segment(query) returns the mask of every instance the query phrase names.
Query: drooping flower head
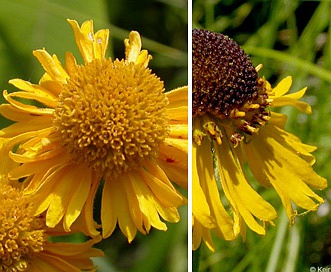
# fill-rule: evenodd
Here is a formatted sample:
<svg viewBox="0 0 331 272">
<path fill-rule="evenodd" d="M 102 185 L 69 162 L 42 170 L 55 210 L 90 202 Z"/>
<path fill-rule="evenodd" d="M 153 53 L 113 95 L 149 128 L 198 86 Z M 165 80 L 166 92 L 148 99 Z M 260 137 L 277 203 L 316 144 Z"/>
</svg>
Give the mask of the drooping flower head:
<svg viewBox="0 0 331 272">
<path fill-rule="evenodd" d="M 1 130 L 0 136 L 9 139 L 4 147 L 14 162 L 21 164 L 8 173 L 11 180 L 25 179 L 25 194 L 32 196 L 37 206 L 37 215 L 46 212 L 46 224 L 50 227 L 55 227 L 62 219 L 64 229 L 68 231 L 79 216 L 87 222 L 86 234 L 97 235 L 96 225 L 93 219 L 93 203 L 95 194 L 100 182 L 104 180 L 101 215 L 104 238 L 110 236 L 117 224 L 130 241 L 134 238 L 137 230 L 143 233 L 148 233 L 151 227 L 163 230 L 167 228 L 162 219 L 176 223 L 179 219 L 177 207 L 185 203 L 184 199 L 177 191 L 169 179 L 184 187 L 187 183 L 187 86 L 168 92 L 164 92 L 164 83 L 147 67 L 151 57 L 146 50 L 141 50 L 141 40 L 138 32 L 132 31 L 125 41 L 125 59 L 112 59 L 105 56 L 108 43 L 109 29 L 94 32 L 92 20 L 84 22 L 81 27 L 74 20 L 68 20 L 73 29 L 77 45 L 83 57 L 84 64 L 78 65 L 72 53 L 67 53 L 65 65 L 61 64 L 55 55 L 51 56 L 44 49 L 33 52 L 46 72 L 37 85 L 20 79 L 14 79 L 9 82 L 22 91 L 11 93 L 4 91 L 4 97 L 9 103 L 0 106 L 0 113 L 17 123 Z M 24 98 L 40 102 L 45 107 L 39 107 L 22 103 L 16 98 Z"/>
<path fill-rule="evenodd" d="M 53 231 L 46 226 L 44 217 L 34 215 L 34 206 L 24 194 L 19 190 L 12 187 L 2 178 L 0 184 L 0 271 L 8 272 L 15 271 L 27 271 L 31 272 L 44 271 L 66 271 L 97 271 L 90 259 L 92 257 L 103 256 L 102 251 L 91 247 L 96 243 L 102 239 L 97 237 L 87 242 L 81 244 L 57 243 L 49 241 L 49 237 L 52 235 Z"/>
<path fill-rule="evenodd" d="M 296 136 L 283 130 L 287 116 L 270 111 L 271 107 L 291 105 L 306 113 L 312 113 L 309 104 L 298 101 L 305 93 L 306 88 L 291 94 L 287 94 L 291 85 L 291 77 L 285 78 L 274 88 L 263 78 L 258 75 L 261 66 L 254 68 L 249 57 L 238 44 L 228 37 L 211 31 L 194 29 L 193 34 L 193 103 L 192 107 L 193 127 L 193 248 L 197 249 L 203 239 L 210 249 L 214 250 L 211 234 L 211 230 L 218 236 L 226 240 L 235 239 L 240 232 L 244 238 L 246 225 L 258 234 L 265 235 L 266 222 L 272 224 L 277 215 L 275 208 L 259 195 L 247 178 L 247 165 L 258 182 L 266 188 L 274 187 L 281 199 L 292 224 L 297 213 L 293 205 L 309 211 L 316 210 L 323 199 L 314 193 L 309 186 L 319 189 L 326 188 L 326 180 L 315 173 L 312 167 L 315 160 L 310 153 L 317 148 L 302 143 Z"/>
</svg>

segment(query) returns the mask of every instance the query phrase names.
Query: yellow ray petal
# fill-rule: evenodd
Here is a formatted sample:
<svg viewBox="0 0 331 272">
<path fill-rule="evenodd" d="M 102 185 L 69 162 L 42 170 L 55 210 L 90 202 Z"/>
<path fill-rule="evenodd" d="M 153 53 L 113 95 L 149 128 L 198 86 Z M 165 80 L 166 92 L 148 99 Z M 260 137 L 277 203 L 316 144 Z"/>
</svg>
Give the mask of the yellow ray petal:
<svg viewBox="0 0 331 272">
<path fill-rule="evenodd" d="M 69 22 L 73 29 L 76 42 L 77 46 L 79 49 L 85 62 L 91 62 L 95 59 L 105 59 L 105 53 L 107 49 L 109 36 L 109 30 L 105 29 L 99 30 L 95 35 L 94 33 L 93 24 L 93 20 L 85 21 L 80 28 L 78 24 L 75 20 L 66 20 Z"/>
<path fill-rule="evenodd" d="M 48 108 L 39 108 L 35 106 L 22 103 L 14 99 L 12 99 L 12 97 L 16 97 L 16 93 L 7 94 L 9 93 L 5 90 L 4 89 L 3 94 L 4 98 L 14 107 L 29 114 L 38 115 L 48 115 L 52 116 L 54 112 L 54 109 Z"/>
<path fill-rule="evenodd" d="M 312 112 L 310 105 L 304 102 L 298 101 L 304 95 L 307 88 L 304 88 L 300 91 L 285 95 L 289 90 L 292 84 L 292 79 L 290 76 L 285 78 L 274 88 L 272 90 L 274 93 L 274 95 L 269 95 L 272 100 L 271 107 L 278 107 L 282 106 L 291 105 L 297 108 L 301 111 L 306 113 L 309 114 Z"/>
<path fill-rule="evenodd" d="M 64 215 L 67 203 L 68 203 L 68 191 L 66 187 L 63 183 L 57 183 L 59 184 L 54 184 L 54 186 L 51 191 L 47 196 L 42 199 L 39 198 L 39 206 L 37 210 L 37 214 L 41 214 L 43 211 L 47 210 L 46 215 L 46 224 L 47 226 L 52 228 L 54 227 L 60 222 Z"/>
<path fill-rule="evenodd" d="M 226 211 L 221 201 L 219 192 L 214 175 L 214 171 L 212 158 L 212 154 L 210 144 L 208 141 L 204 141 L 202 145 L 198 147 L 197 157 L 198 167 L 198 172 L 200 183 L 203 189 L 210 208 L 212 216 L 215 220 L 216 226 L 215 230 L 219 236 L 226 240 L 233 240 L 235 237 L 233 231 L 233 220 Z"/>
<path fill-rule="evenodd" d="M 150 173 L 165 184 L 170 188 L 172 188 L 174 191 L 175 189 L 175 188 L 170 181 L 167 174 L 162 169 L 159 165 L 153 162 L 147 160 L 147 161 L 144 162 L 144 168 Z"/>
<path fill-rule="evenodd" d="M 148 53 L 146 50 L 141 51 L 141 45 L 142 47 L 140 35 L 139 33 L 135 31 L 131 31 L 129 35 L 129 39 L 125 39 L 124 42 L 125 48 L 125 52 L 126 60 L 129 62 L 135 62 L 133 63 L 144 65 L 142 66 L 147 67 L 149 62 L 152 58 Z"/>
<path fill-rule="evenodd" d="M 50 116 L 46 115 L 47 116 L 34 116 L 24 121 L 20 121 L 2 129 L 0 132 L 0 136 L 8 138 L 11 137 L 29 132 L 36 131 L 40 131 L 41 135 L 41 132 L 47 130 L 49 133 L 52 129 L 52 119 Z M 24 115 L 21 115 L 21 116 L 17 118 L 23 118 Z"/>
<path fill-rule="evenodd" d="M 168 107 L 166 108 L 166 112 L 168 116 L 170 119 L 169 123 L 172 124 L 185 124 L 189 121 L 187 121 L 187 117 L 188 107 L 186 106 L 181 106 L 177 107 Z"/>
<path fill-rule="evenodd" d="M 168 207 L 177 207 L 183 204 L 183 197 L 178 193 L 176 191 L 173 187 L 169 187 L 160 180 L 143 169 L 138 170 L 144 181 L 150 189 L 151 191 L 158 199 L 162 204 Z"/>
<path fill-rule="evenodd" d="M 169 143 L 164 143 L 160 145 L 159 150 L 159 156 L 158 161 L 160 165 L 164 170 L 167 174 L 168 177 L 182 187 L 187 189 L 187 173 L 188 175 L 187 148 L 178 148 L 179 145 L 175 146 L 170 143 L 174 141 L 169 141 Z"/>
<path fill-rule="evenodd" d="M 184 86 L 182 87 L 177 88 L 165 93 L 165 94 L 169 100 L 169 107 L 175 107 L 173 108 L 187 106 L 188 104 L 188 86 Z"/>
<path fill-rule="evenodd" d="M 70 244 L 72 246 L 65 246 L 69 244 L 59 242 L 53 243 L 50 245 L 46 244 L 45 247 L 45 251 L 53 253 L 57 255 L 68 256 L 72 256 L 79 255 L 83 257 L 89 251 L 95 253 L 91 255 L 86 255 L 89 256 L 98 256 L 102 257 L 104 255 L 101 250 L 99 250 L 95 248 L 91 248 L 93 245 L 101 241 L 101 238 L 102 237 L 98 236 L 94 238 L 87 241 L 83 243 L 75 244 L 74 243 Z"/>
<path fill-rule="evenodd" d="M 46 160 L 41 164 L 40 161 L 38 161 L 22 164 L 15 168 L 9 172 L 9 177 L 12 179 L 17 180 L 24 177 L 30 176 L 37 173 L 37 172 L 46 173 L 49 169 L 53 169 L 63 162 L 63 154 L 60 155 Z M 32 188 L 32 184 L 30 183 L 28 188 L 32 189 L 32 191 L 29 190 L 31 189 L 26 189 L 26 193 L 31 193 L 38 188 L 34 185 L 33 189 Z M 39 180 L 38 183 L 42 181 L 43 180 Z"/>
<path fill-rule="evenodd" d="M 289 90 L 292 84 L 292 78 L 293 77 L 289 76 L 280 81 L 277 85 L 277 86 L 273 88 L 273 92 L 276 94 L 271 98 L 277 97 L 280 97 L 287 93 Z"/>
<path fill-rule="evenodd" d="M 71 52 L 66 52 L 66 69 L 69 75 L 75 74 L 77 70 L 77 65 L 78 67 L 76 60 L 74 56 Z"/>
<path fill-rule="evenodd" d="M 65 231 L 70 231 L 70 227 L 80 214 L 87 199 L 89 194 L 92 180 L 92 174 L 90 169 L 84 165 L 75 165 L 75 167 L 72 167 L 70 171 L 70 178 L 67 182 L 67 187 L 70 188 L 71 186 L 71 197 L 67 205 L 65 216 L 63 224 Z"/>
<path fill-rule="evenodd" d="M 296 98 L 292 98 L 295 97 L 290 95 L 286 95 L 284 96 L 275 98 L 271 104 L 271 107 L 279 107 L 283 106 L 290 105 L 295 107 L 301 111 L 307 114 L 311 114 L 312 112 L 311 106 L 305 102 L 298 101 Z"/>
<path fill-rule="evenodd" d="M 62 83 L 55 81 L 46 73 L 45 73 L 39 81 L 39 85 L 43 87 L 43 88 L 48 90 L 48 91 L 52 93 L 57 97 L 58 97 L 61 92 L 63 88 L 63 87 Z"/>
<path fill-rule="evenodd" d="M 201 243 L 202 237 L 202 226 L 200 222 L 195 219 L 194 215 L 192 221 L 193 222 L 192 231 L 192 248 L 193 250 L 197 250 L 199 247 Z"/>
<path fill-rule="evenodd" d="M 195 220 L 194 221 L 193 231 L 192 238 L 193 242 L 192 249 L 194 250 L 198 249 L 201 243 L 201 240 L 203 240 L 207 246 L 210 251 L 214 252 L 215 250 L 214 244 L 213 244 L 212 240 L 211 233 L 210 229 L 204 227 L 199 221 Z"/>
<path fill-rule="evenodd" d="M 69 204 L 72 200 L 73 192 L 76 188 L 76 177 L 75 175 L 77 171 L 72 171 L 72 167 L 67 167 L 59 171 L 57 175 L 54 175 L 52 179 L 53 187 L 50 193 L 41 206 L 47 210 L 46 215 L 46 222 L 47 226 L 51 227 L 55 227 L 60 221 L 64 216 Z M 72 223 L 71 221 L 73 218 L 78 216 L 81 211 L 76 211 L 71 215 L 72 211 L 69 209 L 68 213 L 69 215 L 69 221 L 64 217 L 64 226 L 66 231 L 69 231 L 70 227 Z M 87 195 L 85 191 L 83 190 L 87 188 L 79 189 L 78 190 L 84 193 L 80 201 L 85 203 Z M 36 211 L 39 213 L 43 212 L 41 207 Z M 71 208 L 75 205 L 75 200 L 72 201 Z M 80 205 L 76 205 L 76 208 L 82 207 Z M 47 204 L 49 205 L 47 208 Z M 51 183 L 51 181 L 48 182 Z M 41 194 L 41 192 L 38 193 Z"/>
<path fill-rule="evenodd" d="M 188 87 L 184 86 L 165 93 L 167 97 L 169 100 L 169 104 L 166 110 L 168 115 L 170 118 L 170 124 L 187 124 L 188 116 Z"/>
<path fill-rule="evenodd" d="M 108 46 L 109 36 L 109 30 L 107 29 L 101 29 L 103 30 L 98 30 L 95 34 L 93 45 L 94 47 L 94 55 L 95 59 L 104 59 L 105 57 Z"/>
<path fill-rule="evenodd" d="M 170 122 L 169 129 L 170 127 L 169 137 L 172 138 L 183 139 L 187 139 L 188 137 L 188 125 L 186 124 L 171 124 Z"/>
<path fill-rule="evenodd" d="M 87 236 L 91 237 L 95 237 L 99 235 L 100 234 L 98 230 L 97 229 L 101 227 L 100 225 L 96 223 L 93 219 L 94 203 L 96 193 L 99 186 L 98 186 L 100 182 L 100 176 L 93 172 L 92 171 L 91 184 L 90 190 L 81 214 L 80 215 L 71 227 L 72 231 L 78 231 L 82 232 Z"/>
<path fill-rule="evenodd" d="M 199 178 L 199 174 L 197 162 L 197 147 L 194 145 L 192 148 L 192 155 L 193 159 L 192 166 L 192 209 L 193 215 L 196 219 L 198 221 L 205 227 L 210 229 L 215 227 L 215 224 L 213 219 L 211 216 L 210 208 L 203 190 L 200 184 Z"/>
<path fill-rule="evenodd" d="M 275 209 L 258 194 L 256 192 L 248 183 L 242 169 L 234 150 L 230 145 L 232 144 L 227 142 L 220 145 L 215 146 L 217 154 L 216 156 L 217 160 L 218 170 L 220 174 L 222 186 L 225 194 L 236 212 L 242 216 L 248 226 L 254 231 L 260 234 L 265 234 L 265 228 L 256 221 L 256 218 L 263 221 L 270 221 L 276 218 L 277 215 Z"/>
<path fill-rule="evenodd" d="M 160 230 L 166 230 L 167 228 L 165 223 L 161 221 L 158 213 L 156 209 L 154 204 L 155 200 L 154 197 L 151 192 L 146 185 L 139 173 L 132 171 L 132 173 L 129 173 L 128 176 L 135 194 L 139 203 L 139 207 L 143 215 L 145 215 L 148 224 L 147 225 L 147 230 L 149 224 L 154 227 Z"/>
<path fill-rule="evenodd" d="M 103 237 L 106 238 L 110 236 L 113 232 L 116 226 L 117 221 L 121 230 L 127 238 L 130 243 L 134 238 L 136 234 L 137 229 L 130 215 L 130 208 L 126 199 L 126 195 L 125 190 L 121 181 L 119 180 L 108 180 L 106 179 L 103 190 L 102 200 L 101 217 L 103 229 Z"/>
<path fill-rule="evenodd" d="M 44 96 L 50 100 L 57 100 L 58 98 L 59 97 L 52 92 L 42 86 L 35 84 L 33 84 L 28 81 L 16 78 L 17 79 L 13 79 L 9 80 L 9 83 L 13 85 L 17 88 L 21 90 L 23 90 L 29 93 L 39 94 Z"/>
<path fill-rule="evenodd" d="M 309 145 L 302 143 L 300 139 L 294 135 L 273 124 L 273 122 L 270 122 L 276 134 L 273 135 L 276 141 L 284 143 L 283 144 L 283 146 L 285 146 L 290 150 L 291 150 L 305 160 L 311 165 L 313 165 L 316 161 L 314 156 L 310 153 L 316 150 L 318 148 L 317 147 Z"/>
<path fill-rule="evenodd" d="M 296 153 L 295 150 L 288 149 L 286 146 L 286 141 L 280 137 L 276 140 L 274 137 L 278 131 L 275 127 L 269 125 L 268 129 L 261 129 L 259 140 L 254 140 L 245 148 L 250 166 L 254 160 L 255 164 L 254 169 L 251 165 L 251 170 L 258 180 L 262 179 L 266 179 L 274 186 L 281 198 L 289 218 L 292 219 L 293 213 L 291 201 L 292 201 L 297 205 L 308 210 L 314 210 L 318 207 L 313 199 L 322 204 L 323 199 L 314 193 L 307 185 L 307 184 L 318 189 L 324 189 L 327 185 L 327 181 L 315 173 L 308 162 L 307 162 Z M 257 169 L 265 169 L 260 175 L 256 175 Z"/>
<path fill-rule="evenodd" d="M 146 234 L 146 230 L 148 234 L 148 231 L 144 228 L 143 223 L 143 215 L 141 210 L 140 209 L 139 201 L 138 200 L 134 190 L 128 173 L 125 173 L 121 179 L 122 184 L 123 183 L 125 194 L 126 192 L 126 199 L 128 202 L 129 209 L 130 213 L 130 215 L 136 227 L 141 233 Z"/>
<path fill-rule="evenodd" d="M 37 50 L 33 51 L 33 54 L 38 60 L 41 64 L 48 75 L 55 81 L 63 83 L 66 83 L 66 79 L 68 78 L 68 75 L 65 70 L 62 66 L 56 55 L 51 56 L 46 50 L 42 49 L 43 50 Z"/>
<path fill-rule="evenodd" d="M 8 172 L 9 172 L 13 169 L 15 169 L 18 165 L 18 164 L 9 158 L 8 155 L 9 151 L 12 150 L 13 146 L 11 146 L 8 144 L 10 140 L 5 138 L 0 138 L 0 156 L 1 160 L 0 167 L 0 176 L 7 176 Z"/>
<path fill-rule="evenodd" d="M 49 98 L 51 97 L 47 97 L 39 93 L 37 94 L 30 93 L 24 92 L 18 92 L 18 91 L 11 97 L 21 98 L 30 100 L 34 100 L 41 103 L 46 106 L 53 108 L 55 108 L 57 105 L 57 100 L 51 99 Z"/>
<path fill-rule="evenodd" d="M 39 267 L 41 269 L 36 271 L 36 272 L 45 271 L 50 272 L 63 272 L 67 271 L 76 272 L 80 272 L 80 269 L 77 268 L 70 264 L 62 258 L 52 254 L 47 254 L 47 252 L 43 252 L 40 257 L 36 262 L 35 266 Z M 35 271 L 31 271 L 34 272 L 35 272 Z"/>
<path fill-rule="evenodd" d="M 166 221 L 172 223 L 178 223 L 180 220 L 180 216 L 177 208 L 173 207 L 166 207 L 161 204 L 160 205 L 160 201 L 156 200 L 155 205 L 156 208 L 161 217 Z"/>
</svg>

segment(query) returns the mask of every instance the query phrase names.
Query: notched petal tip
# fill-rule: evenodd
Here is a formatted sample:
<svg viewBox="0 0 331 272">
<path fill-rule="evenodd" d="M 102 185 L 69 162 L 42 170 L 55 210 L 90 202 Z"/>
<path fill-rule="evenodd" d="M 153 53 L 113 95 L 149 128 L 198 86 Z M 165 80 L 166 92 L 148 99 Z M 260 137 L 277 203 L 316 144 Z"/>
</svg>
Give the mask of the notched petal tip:
<svg viewBox="0 0 331 272">
<path fill-rule="evenodd" d="M 108 45 L 109 31 L 108 29 L 103 29 L 98 31 L 94 34 L 93 20 L 89 20 L 82 23 L 81 28 L 77 22 L 78 21 L 68 19 L 67 21 L 69 22 L 73 29 L 76 43 L 82 55 L 85 62 L 91 62 L 96 59 L 102 59 L 105 57 L 105 53 Z"/>
<path fill-rule="evenodd" d="M 133 62 L 137 64 L 141 64 L 145 67 L 149 66 L 148 65 L 148 61 L 152 59 L 152 56 L 148 54 L 148 50 L 141 50 L 142 44 L 140 34 L 136 31 L 131 31 L 129 35 L 129 38 L 124 40 L 126 61 L 127 60 L 129 62 Z"/>
</svg>

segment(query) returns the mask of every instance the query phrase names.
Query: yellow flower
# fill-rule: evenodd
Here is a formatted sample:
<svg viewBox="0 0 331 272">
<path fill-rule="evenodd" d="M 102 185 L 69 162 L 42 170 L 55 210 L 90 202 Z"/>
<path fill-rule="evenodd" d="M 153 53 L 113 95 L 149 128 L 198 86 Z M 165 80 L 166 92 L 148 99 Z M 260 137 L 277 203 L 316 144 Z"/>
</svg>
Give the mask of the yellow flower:
<svg viewBox="0 0 331 272">
<path fill-rule="evenodd" d="M 48 272 L 87 271 L 97 271 L 90 259 L 92 257 L 100 257 L 104 255 L 101 250 L 92 248 L 93 245 L 101 240 L 100 236 L 81 244 L 59 243 L 49 241 L 49 237 L 53 235 L 53 231 L 45 226 L 45 218 L 34 215 L 34 206 L 22 192 L 12 187 L 3 179 L 1 179 L 0 186 L 0 271 L 11 271 Z"/>
<path fill-rule="evenodd" d="M 298 101 L 305 93 L 306 88 L 295 93 L 287 94 L 292 83 L 291 77 L 284 78 L 274 89 L 264 78 L 258 76 L 259 66 L 255 69 L 246 53 L 232 40 L 226 36 L 203 30 L 193 30 L 193 172 L 193 249 L 197 249 L 203 239 L 210 250 L 214 251 L 211 232 L 226 240 L 233 240 L 240 234 L 245 238 L 246 225 L 258 234 L 264 235 L 267 223 L 272 224 L 277 215 L 276 210 L 255 191 L 256 184 L 249 182 L 247 176 L 250 171 L 257 181 L 266 188 L 273 187 L 277 192 L 284 206 L 289 219 L 292 224 L 297 213 L 292 204 L 308 211 L 315 210 L 323 200 L 311 190 L 309 186 L 323 190 L 327 185 L 326 180 L 315 173 L 312 166 L 316 160 L 310 153 L 317 148 L 302 143 L 296 136 L 284 130 L 286 119 L 285 115 L 269 111 L 271 107 L 291 105 L 306 113 L 312 113 L 309 104 Z"/>
<path fill-rule="evenodd" d="M 130 241 L 134 240 L 137 230 L 146 235 L 152 227 L 166 231 L 166 225 L 161 219 L 171 222 L 177 222 L 180 218 L 176 208 L 187 201 L 177 191 L 170 180 L 187 187 L 187 86 L 164 93 L 164 83 L 147 67 L 151 57 L 146 50 L 141 50 L 141 41 L 139 33 L 132 31 L 125 41 L 125 59 L 119 60 L 105 57 L 109 33 L 108 29 L 93 32 L 93 21 L 85 21 L 80 28 L 76 21 L 68 20 L 73 29 L 77 45 L 83 57 L 84 64 L 79 66 L 71 53 L 66 53 L 66 62 L 63 67 L 55 55 L 51 56 L 44 49 L 33 52 L 46 72 L 37 85 L 20 79 L 14 79 L 9 82 L 21 90 L 9 94 L 4 90 L 4 97 L 9 103 L 0 106 L 0 113 L 16 123 L 0 131 L 0 136 L 9 139 L 3 147 L 12 159 L 20 165 L 9 172 L 9 178 L 13 180 L 25 179 L 25 194 L 32 196 L 37 206 L 36 214 L 41 214 L 46 211 L 46 225 L 54 228 L 61 220 L 64 228 L 67 232 L 80 214 L 86 222 L 88 235 L 98 235 L 93 217 L 93 203 L 96 191 L 100 183 L 104 180 L 102 199 L 101 218 L 104 238 L 111 235 L 117 224 Z M 35 106 L 22 103 L 19 98 L 34 100 L 46 106 Z"/>
</svg>

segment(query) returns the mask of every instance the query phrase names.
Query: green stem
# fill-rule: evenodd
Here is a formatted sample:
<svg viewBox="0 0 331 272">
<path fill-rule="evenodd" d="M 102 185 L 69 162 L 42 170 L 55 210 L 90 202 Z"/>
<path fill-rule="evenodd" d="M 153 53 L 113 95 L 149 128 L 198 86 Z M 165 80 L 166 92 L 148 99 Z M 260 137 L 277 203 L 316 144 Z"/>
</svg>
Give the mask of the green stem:
<svg viewBox="0 0 331 272">
<path fill-rule="evenodd" d="M 201 251 L 201 245 L 198 249 L 192 252 L 192 272 L 197 272 L 199 271 L 199 267 Z"/>
<path fill-rule="evenodd" d="M 273 272 L 277 271 L 277 264 L 279 263 L 280 255 L 283 244 L 287 230 L 288 226 L 288 220 L 284 211 L 282 211 L 280 218 L 280 222 L 274 244 L 273 245 L 272 249 L 267 266 L 266 272 Z"/>
<path fill-rule="evenodd" d="M 287 259 L 284 266 L 285 267 L 284 271 L 295 271 L 295 267 L 297 263 L 297 261 L 300 245 L 300 233 L 297 224 L 295 224 L 291 229 L 289 235 L 289 241 L 287 246 L 287 250 L 288 254 L 287 255 Z"/>
</svg>

